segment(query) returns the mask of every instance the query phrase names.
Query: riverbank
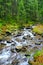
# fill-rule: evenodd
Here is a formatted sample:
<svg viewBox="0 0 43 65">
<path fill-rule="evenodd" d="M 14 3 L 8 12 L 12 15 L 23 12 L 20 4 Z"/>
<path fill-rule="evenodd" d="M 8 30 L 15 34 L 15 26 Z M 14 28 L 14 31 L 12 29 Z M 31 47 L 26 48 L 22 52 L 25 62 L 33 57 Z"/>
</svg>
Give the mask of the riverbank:
<svg viewBox="0 0 43 65">
<path fill-rule="evenodd" d="M 35 22 L 37 23 L 33 22 L 25 23 L 7 23 L 7 24 L 2 22 L 1 24 L 0 22 L 0 33 L 3 33 L 1 32 L 5 33 L 6 31 L 11 32 L 14 30 L 19 30 L 25 28 L 32 27 L 33 25 L 33 32 L 35 32 L 39 34 L 43 34 L 43 24 L 39 23 Z"/>
</svg>

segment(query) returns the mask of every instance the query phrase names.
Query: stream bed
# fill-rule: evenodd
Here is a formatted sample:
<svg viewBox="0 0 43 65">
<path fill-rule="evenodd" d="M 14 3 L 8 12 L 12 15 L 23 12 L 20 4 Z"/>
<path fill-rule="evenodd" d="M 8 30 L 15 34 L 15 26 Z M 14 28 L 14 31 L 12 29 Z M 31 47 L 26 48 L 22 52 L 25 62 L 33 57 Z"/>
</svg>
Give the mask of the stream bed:
<svg viewBox="0 0 43 65">
<path fill-rule="evenodd" d="M 7 34 L 3 35 L 3 39 L 0 39 L 0 65 L 30 65 L 29 62 L 30 61 L 32 61 L 34 59 L 33 56 L 36 50 L 41 50 L 43 47 L 43 37 L 41 35 L 37 34 L 34 32 L 33 32 L 31 28 L 26 28 L 16 31 L 14 30 L 11 34 L 10 32 L 6 32 L 6 33 Z"/>
</svg>

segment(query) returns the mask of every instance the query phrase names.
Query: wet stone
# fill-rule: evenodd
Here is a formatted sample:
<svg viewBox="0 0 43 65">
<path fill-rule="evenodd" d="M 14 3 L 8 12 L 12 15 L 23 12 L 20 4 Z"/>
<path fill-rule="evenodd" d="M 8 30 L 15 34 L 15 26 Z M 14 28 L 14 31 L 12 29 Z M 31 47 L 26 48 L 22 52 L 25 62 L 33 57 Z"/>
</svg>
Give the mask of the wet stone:
<svg viewBox="0 0 43 65">
<path fill-rule="evenodd" d="M 5 39 L 6 41 L 11 43 L 12 39 L 11 41 L 11 36 L 6 36 Z"/>
<path fill-rule="evenodd" d="M 34 51 L 39 50 L 37 46 L 36 46 L 32 48 L 31 51 L 32 52 L 36 52 Z"/>
<path fill-rule="evenodd" d="M 32 47 L 32 45 L 29 45 L 29 47 Z"/>
<path fill-rule="evenodd" d="M 19 38 L 14 39 L 19 42 L 21 42 L 23 41 Z"/>
<path fill-rule="evenodd" d="M 18 65 L 18 63 L 19 61 L 15 59 L 14 61 L 13 59 L 12 65 Z"/>
<path fill-rule="evenodd" d="M 25 54 L 26 57 L 31 55 L 29 54 Z"/>
<path fill-rule="evenodd" d="M 32 26 L 28 27 L 25 28 L 27 29 L 32 29 Z"/>
<path fill-rule="evenodd" d="M 35 39 L 39 40 L 43 38 L 39 35 L 37 35 L 36 34 Z"/>
<path fill-rule="evenodd" d="M 2 50 L 6 45 L 7 44 L 1 43 L 0 44 L 0 50 Z"/>
<path fill-rule="evenodd" d="M 22 50 L 20 49 L 15 48 L 16 51 L 19 52 Z"/>
<path fill-rule="evenodd" d="M 24 36 L 23 39 L 28 40 L 32 39 L 31 38 L 28 34 L 27 36 Z"/>
<path fill-rule="evenodd" d="M 27 37 L 23 37 L 23 39 L 27 39 Z"/>
<path fill-rule="evenodd" d="M 41 38 L 37 39 L 40 40 L 41 40 Z"/>
<path fill-rule="evenodd" d="M 32 32 L 34 36 L 38 35 L 34 32 Z"/>
<path fill-rule="evenodd" d="M 0 42 L 4 40 L 4 35 L 0 34 Z"/>
<path fill-rule="evenodd" d="M 41 34 L 41 35 L 43 39 L 43 34 Z"/>
<path fill-rule="evenodd" d="M 21 50 L 22 52 L 26 52 L 27 51 L 27 47 L 25 47 L 23 46 Z"/>
<path fill-rule="evenodd" d="M 6 34 L 8 36 L 12 35 L 11 34 L 11 33 L 7 31 Z"/>
<path fill-rule="evenodd" d="M 7 43 L 11 43 L 13 41 L 7 41 Z"/>
<path fill-rule="evenodd" d="M 11 46 L 15 46 L 15 43 L 14 43 L 12 44 L 11 45 Z"/>
<path fill-rule="evenodd" d="M 0 39 L 0 43 L 1 42 L 4 40 Z"/>
<path fill-rule="evenodd" d="M 18 32 L 17 37 L 22 35 L 20 34 L 22 33 L 19 33 Z"/>
<path fill-rule="evenodd" d="M 41 45 L 40 41 L 39 43 L 37 42 L 36 42 L 35 45 Z"/>
<path fill-rule="evenodd" d="M 21 45 L 23 44 L 19 44 L 19 43 L 14 47 L 19 50 L 20 48 L 21 50 L 23 46 Z"/>
<path fill-rule="evenodd" d="M 15 53 L 15 49 L 11 49 L 11 52 L 14 53 Z"/>
</svg>

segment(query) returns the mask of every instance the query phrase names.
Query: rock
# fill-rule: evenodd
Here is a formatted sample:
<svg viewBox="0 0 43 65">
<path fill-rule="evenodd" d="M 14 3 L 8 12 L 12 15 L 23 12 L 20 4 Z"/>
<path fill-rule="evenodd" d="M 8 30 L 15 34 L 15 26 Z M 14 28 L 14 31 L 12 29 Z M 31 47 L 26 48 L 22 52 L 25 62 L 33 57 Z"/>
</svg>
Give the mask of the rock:
<svg viewBox="0 0 43 65">
<path fill-rule="evenodd" d="M 39 35 L 36 35 L 34 39 L 36 40 L 36 42 L 42 39 L 43 38 Z"/>
<path fill-rule="evenodd" d="M 5 46 L 7 44 L 4 43 L 0 43 L 0 45 Z"/>
<path fill-rule="evenodd" d="M 6 41 L 11 43 L 12 39 L 11 41 L 11 36 L 6 36 L 5 39 Z"/>
<path fill-rule="evenodd" d="M 34 36 L 38 35 L 34 32 L 32 32 Z"/>
<path fill-rule="evenodd" d="M 41 40 L 41 38 L 37 39 L 40 40 Z"/>
<path fill-rule="evenodd" d="M 15 49 L 11 49 L 11 52 L 14 53 L 15 53 Z"/>
<path fill-rule="evenodd" d="M 32 26 L 28 26 L 30 27 L 26 27 L 26 29 L 32 29 Z"/>
<path fill-rule="evenodd" d="M 30 27 L 26 27 L 26 29 L 32 29 Z"/>
<path fill-rule="evenodd" d="M 16 59 L 12 61 L 12 65 L 18 65 L 18 62 L 20 62 Z"/>
<path fill-rule="evenodd" d="M 32 41 L 34 38 L 31 38 Z"/>
<path fill-rule="evenodd" d="M 16 46 L 16 49 L 22 49 L 22 46 Z"/>
<path fill-rule="evenodd" d="M 43 37 L 43 34 L 40 35 Z"/>
<path fill-rule="evenodd" d="M 28 35 L 26 36 L 24 36 L 23 39 L 26 40 L 30 40 L 32 38 Z"/>
<path fill-rule="evenodd" d="M 21 36 L 21 34 L 17 34 L 17 35 L 14 36 L 16 37 Z"/>
<path fill-rule="evenodd" d="M 37 50 L 39 50 L 37 46 L 36 46 L 34 47 L 33 47 L 31 51 L 34 52 Z"/>
<path fill-rule="evenodd" d="M 21 36 L 21 32 L 22 31 L 18 32 L 17 36 Z"/>
<path fill-rule="evenodd" d="M 21 51 L 26 52 L 27 51 L 27 47 L 25 46 L 23 46 L 21 50 Z"/>
<path fill-rule="evenodd" d="M 29 47 L 32 47 L 32 45 L 29 45 Z"/>
<path fill-rule="evenodd" d="M 11 43 L 13 41 L 7 41 L 7 43 Z"/>
<path fill-rule="evenodd" d="M 16 49 L 22 49 L 22 44 L 19 42 L 15 40 L 13 41 L 16 43 L 15 46 Z"/>
<path fill-rule="evenodd" d="M 36 42 L 35 45 L 41 45 L 41 43 L 40 42 Z"/>
<path fill-rule="evenodd" d="M 24 38 L 23 36 L 23 39 L 27 39 L 26 35 Z"/>
<path fill-rule="evenodd" d="M 31 55 L 29 54 L 25 54 L 26 57 Z"/>
<path fill-rule="evenodd" d="M 0 42 L 4 40 L 4 35 L 1 35 L 0 33 Z"/>
<path fill-rule="evenodd" d="M 13 46 L 15 46 L 15 42 L 14 44 L 10 44 Z"/>
<path fill-rule="evenodd" d="M 22 50 L 20 49 L 15 48 L 16 51 L 19 52 Z"/>
<path fill-rule="evenodd" d="M 6 45 L 7 44 L 1 43 L 0 44 L 0 50 L 2 50 Z"/>
<path fill-rule="evenodd" d="M 11 33 L 7 31 L 6 34 L 8 36 L 12 35 L 11 34 Z"/>
<path fill-rule="evenodd" d="M 23 41 L 19 38 L 14 39 L 18 42 L 22 42 Z"/>
<path fill-rule="evenodd" d="M 0 39 L 0 43 L 1 42 L 4 40 Z"/>
</svg>

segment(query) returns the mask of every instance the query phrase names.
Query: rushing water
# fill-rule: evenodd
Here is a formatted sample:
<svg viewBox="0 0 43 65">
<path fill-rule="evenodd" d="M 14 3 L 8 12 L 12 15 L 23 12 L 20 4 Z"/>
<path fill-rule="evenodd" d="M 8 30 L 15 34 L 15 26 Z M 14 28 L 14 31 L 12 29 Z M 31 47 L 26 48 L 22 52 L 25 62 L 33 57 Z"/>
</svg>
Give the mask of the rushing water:
<svg viewBox="0 0 43 65">
<path fill-rule="evenodd" d="M 31 29 L 26 29 L 25 27 L 20 36 L 19 36 L 16 35 L 15 37 L 13 34 L 11 35 L 11 42 L 10 41 L 7 42 L 6 40 L 5 41 L 2 41 L 0 42 L 1 45 L 3 43 L 3 44 L 7 44 L 0 50 L 0 65 L 11 65 L 12 64 L 12 65 L 29 65 L 29 63 L 28 63 L 29 60 L 33 60 L 34 48 L 36 48 L 36 49 L 41 49 L 43 47 L 43 44 L 42 44 L 43 42 L 41 44 L 39 44 L 40 43 L 40 40 L 38 40 L 35 38 L 34 34 L 32 34 L 32 30 Z M 27 50 L 30 52 L 33 49 L 33 52 L 30 54 L 30 57 L 28 58 L 25 56 L 25 53 L 23 54 L 16 51 L 16 47 L 17 49 L 22 49 L 22 47 L 28 46 Z M 38 44 L 35 44 L 37 42 Z M 42 39 L 43 40 L 43 39 Z M 38 44 L 39 44 L 39 45 Z M 20 51 L 21 52 L 21 51 Z M 26 51 L 25 51 L 26 52 Z"/>
</svg>

